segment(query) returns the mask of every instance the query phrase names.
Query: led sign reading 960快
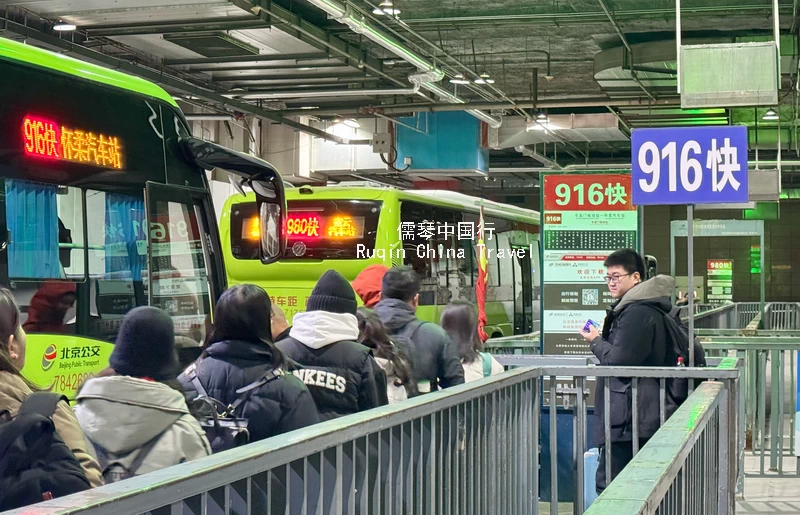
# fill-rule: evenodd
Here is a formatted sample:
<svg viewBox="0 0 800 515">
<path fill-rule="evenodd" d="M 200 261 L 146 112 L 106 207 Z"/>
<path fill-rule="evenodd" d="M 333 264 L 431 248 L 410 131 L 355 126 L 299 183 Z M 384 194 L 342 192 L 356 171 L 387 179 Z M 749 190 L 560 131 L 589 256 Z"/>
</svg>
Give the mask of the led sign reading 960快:
<svg viewBox="0 0 800 515">
<path fill-rule="evenodd" d="M 32 156 L 111 168 L 122 169 L 122 146 L 118 137 L 71 128 L 43 118 L 31 115 L 24 117 L 22 127 L 25 154 Z"/>
</svg>

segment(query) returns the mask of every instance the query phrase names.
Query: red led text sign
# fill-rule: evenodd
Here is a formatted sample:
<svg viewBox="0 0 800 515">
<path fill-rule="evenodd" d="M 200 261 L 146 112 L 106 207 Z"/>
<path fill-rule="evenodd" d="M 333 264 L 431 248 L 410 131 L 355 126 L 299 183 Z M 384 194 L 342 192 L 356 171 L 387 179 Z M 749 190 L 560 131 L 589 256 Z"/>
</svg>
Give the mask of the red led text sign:
<svg viewBox="0 0 800 515">
<path fill-rule="evenodd" d="M 286 225 L 287 235 L 290 237 L 294 236 L 299 238 L 299 236 L 317 238 L 321 236 L 320 231 L 321 221 L 319 216 L 312 214 L 289 214 L 287 218 Z"/>
<path fill-rule="evenodd" d="M 102 134 L 67 127 L 41 117 L 28 115 L 24 118 L 22 128 L 25 153 L 31 156 L 113 168 L 122 169 L 122 147 L 119 138 Z"/>
<path fill-rule="evenodd" d="M 544 211 L 632 211 L 636 209 L 632 202 L 631 196 L 632 186 L 630 175 L 623 174 L 561 175 L 561 174 L 544 176 Z"/>
</svg>

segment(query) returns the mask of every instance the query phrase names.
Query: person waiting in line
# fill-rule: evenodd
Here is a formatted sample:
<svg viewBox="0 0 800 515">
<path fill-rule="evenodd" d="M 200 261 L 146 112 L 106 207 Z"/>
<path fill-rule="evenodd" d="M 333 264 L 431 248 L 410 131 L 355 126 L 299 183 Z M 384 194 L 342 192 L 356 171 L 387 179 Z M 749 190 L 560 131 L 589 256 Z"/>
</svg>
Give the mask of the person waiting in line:
<svg viewBox="0 0 800 515">
<path fill-rule="evenodd" d="M 352 282 L 353 288 L 361 299 L 365 307 L 373 309 L 381 299 L 382 279 L 389 268 L 380 264 L 375 264 L 364 268 L 356 277 Z"/>
<path fill-rule="evenodd" d="M 443 329 L 436 324 L 422 321 L 417 318 L 415 313 L 419 305 L 420 279 L 416 272 L 408 266 L 392 268 L 386 272 L 382 280 L 381 299 L 375 307 L 375 311 L 391 337 L 400 336 L 409 344 L 406 354 L 412 357 L 412 375 L 420 393 L 424 393 L 464 383 L 464 373 L 456 349 Z"/>
<path fill-rule="evenodd" d="M 442 327 L 446 332 L 455 346 L 461 361 L 464 372 L 465 382 L 473 381 L 486 377 L 504 372 L 503 366 L 490 354 L 483 351 L 484 345 L 478 334 L 478 316 L 474 305 L 468 301 L 458 300 L 448 304 L 442 314 L 440 321 Z"/>
<path fill-rule="evenodd" d="M 245 284 L 235 286 L 223 292 L 216 305 L 214 320 L 207 337 L 201 357 L 192 365 L 196 378 L 209 397 L 229 406 L 242 394 L 239 390 L 258 381 L 274 372 L 274 378 L 257 387 L 242 404 L 236 416 L 247 420 L 251 441 L 261 440 L 311 425 L 319 421 L 318 411 L 307 387 L 287 370 L 284 356 L 273 343 L 270 325 L 271 301 L 265 289 L 255 285 Z M 187 370 L 178 377 L 186 396 L 190 402 L 201 395 Z"/>
<path fill-rule="evenodd" d="M 64 319 L 70 308 L 74 305 L 76 298 L 76 283 L 67 282 L 49 281 L 41 285 L 32 298 L 28 310 L 28 318 L 23 325 L 25 332 L 59 334 L 68 332 Z"/>
<path fill-rule="evenodd" d="M 273 342 L 277 343 L 288 337 L 292 326 L 287 321 L 285 314 L 282 309 L 273 303 L 271 306 L 271 321 L 270 319 L 272 338 Z"/>
<path fill-rule="evenodd" d="M 661 275 L 645 281 L 645 264 L 641 256 L 634 249 L 620 249 L 608 256 L 605 261 L 606 279 L 613 300 L 600 333 L 594 325 L 587 331 L 581 333 L 602 366 L 676 366 L 676 358 L 671 350 L 664 318 L 672 309 L 670 296 L 675 286 L 673 277 Z M 596 491 L 600 494 L 632 459 L 631 378 L 609 378 L 610 413 L 605 414 L 605 380 L 598 377 L 595 398 L 594 444 L 600 449 L 600 459 L 596 475 Z M 658 379 L 640 378 L 638 384 L 638 440 L 640 449 L 660 427 L 660 388 Z M 611 477 L 606 477 L 605 438 L 610 437 Z M 680 401 L 666 395 L 666 416 L 673 414 Z M 604 416 L 610 417 L 610 435 L 605 434 Z"/>
<path fill-rule="evenodd" d="M 359 334 L 355 293 L 347 280 L 334 270 L 328 270 L 317 282 L 307 302 L 306 311 L 295 315 L 289 337 L 278 343 L 279 349 L 303 368 L 292 372 L 308 385 L 323 421 L 355 413 L 388 404 L 386 376 L 375 360 L 370 349 L 358 342 Z"/>
<path fill-rule="evenodd" d="M 416 386 L 412 379 L 410 362 L 402 346 L 398 345 L 388 336 L 382 323 L 375 312 L 363 307 L 358 309 L 357 314 L 359 333 L 359 342 L 373 350 L 377 362 L 384 371 L 387 379 L 387 396 L 390 404 L 401 402 L 416 394 Z"/>
<path fill-rule="evenodd" d="M 22 377 L 20 371 L 25 362 L 27 336 L 20 322 L 20 313 L 12 293 L 6 289 L 0 289 L 0 412 L 8 411 L 11 417 L 16 417 L 24 400 L 39 388 Z M 89 449 L 83 432 L 73 411 L 66 402 L 59 402 L 52 418 L 57 433 L 79 462 L 86 478 L 92 487 L 102 486 L 104 483 L 99 465 L 91 449 Z"/>
<path fill-rule="evenodd" d="M 86 382 L 77 395 L 76 415 L 87 437 L 93 444 L 108 483 L 151 472 L 211 454 L 211 448 L 202 428 L 191 414 L 175 378 L 180 371 L 175 344 L 174 326 L 171 318 L 161 309 L 146 306 L 133 309 L 125 316 L 109 361 L 110 367 Z"/>
</svg>

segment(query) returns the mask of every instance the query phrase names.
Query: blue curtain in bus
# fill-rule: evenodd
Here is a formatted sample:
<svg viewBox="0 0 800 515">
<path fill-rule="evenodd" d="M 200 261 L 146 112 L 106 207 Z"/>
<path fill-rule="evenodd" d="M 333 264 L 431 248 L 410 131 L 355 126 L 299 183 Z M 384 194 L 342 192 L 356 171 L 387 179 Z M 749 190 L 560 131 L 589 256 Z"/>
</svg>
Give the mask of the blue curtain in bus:
<svg viewBox="0 0 800 515">
<path fill-rule="evenodd" d="M 10 278 L 61 278 L 61 268 L 59 260 L 57 194 L 56 186 L 18 180 L 6 179 L 5 184 L 5 193 L 7 225 L 10 236 L 8 248 L 8 270 Z"/>
<path fill-rule="evenodd" d="M 106 262 L 106 273 L 109 278 L 142 281 L 142 271 L 146 268 L 146 228 L 144 201 L 135 197 L 108 193 L 106 197 L 105 211 L 106 215 L 105 223 L 106 229 L 105 240 Z"/>
</svg>

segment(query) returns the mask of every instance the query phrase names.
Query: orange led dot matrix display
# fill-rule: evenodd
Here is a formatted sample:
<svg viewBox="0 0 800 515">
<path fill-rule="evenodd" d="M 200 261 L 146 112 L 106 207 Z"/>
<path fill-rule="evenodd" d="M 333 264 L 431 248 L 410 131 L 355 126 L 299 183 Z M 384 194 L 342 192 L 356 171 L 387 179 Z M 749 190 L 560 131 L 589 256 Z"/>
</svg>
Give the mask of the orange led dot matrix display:
<svg viewBox="0 0 800 515">
<path fill-rule="evenodd" d="M 287 234 L 289 236 L 320 237 L 320 231 L 321 222 L 320 217 L 316 215 L 301 214 L 289 214 L 286 224 Z"/>
<path fill-rule="evenodd" d="M 63 160 L 78 163 L 118 169 L 122 169 L 122 144 L 118 137 L 70 128 L 40 117 L 28 115 L 24 118 L 22 126 L 25 153 L 32 156 Z"/>
<path fill-rule="evenodd" d="M 354 222 L 352 218 L 348 216 L 339 216 L 332 218 L 331 222 L 327 229 L 327 236 L 332 237 L 344 238 L 349 237 L 351 238 L 356 236 L 357 230 Z"/>
</svg>

